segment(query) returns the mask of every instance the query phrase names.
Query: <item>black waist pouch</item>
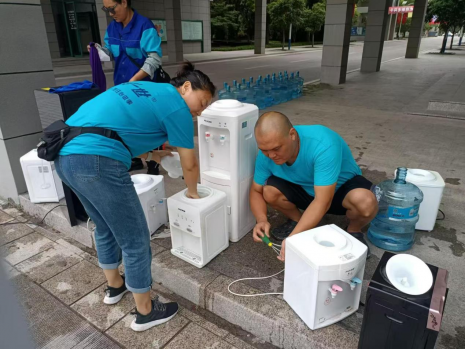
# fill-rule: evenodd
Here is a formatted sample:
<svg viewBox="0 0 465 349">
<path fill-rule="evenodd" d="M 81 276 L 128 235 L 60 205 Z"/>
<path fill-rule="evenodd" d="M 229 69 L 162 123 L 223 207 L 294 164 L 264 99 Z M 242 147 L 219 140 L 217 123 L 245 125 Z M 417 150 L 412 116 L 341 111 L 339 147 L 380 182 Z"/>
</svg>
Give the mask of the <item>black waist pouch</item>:
<svg viewBox="0 0 465 349">
<path fill-rule="evenodd" d="M 44 160 L 51 161 L 55 160 L 63 146 L 79 135 L 88 133 L 101 135 L 108 138 L 120 141 L 128 150 L 132 157 L 131 151 L 115 131 L 99 127 L 69 127 L 62 119 L 54 122 L 44 129 L 44 135 L 40 140 L 40 142 L 37 146 L 38 157 Z"/>
</svg>

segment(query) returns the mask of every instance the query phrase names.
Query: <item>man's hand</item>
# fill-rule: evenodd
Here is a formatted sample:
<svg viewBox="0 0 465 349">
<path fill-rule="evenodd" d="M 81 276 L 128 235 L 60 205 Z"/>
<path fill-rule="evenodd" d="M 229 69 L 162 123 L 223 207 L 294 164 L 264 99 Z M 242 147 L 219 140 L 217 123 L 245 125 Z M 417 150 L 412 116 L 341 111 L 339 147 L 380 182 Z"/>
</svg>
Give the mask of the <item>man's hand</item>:
<svg viewBox="0 0 465 349">
<path fill-rule="evenodd" d="M 286 240 L 283 240 L 281 246 L 281 252 L 279 256 L 278 255 L 277 259 L 283 262 L 285 261 L 285 244 Z"/>
<path fill-rule="evenodd" d="M 265 222 L 258 222 L 255 226 L 253 230 L 253 238 L 255 242 L 262 242 L 262 237 L 263 237 L 265 233 L 268 238 L 269 236 L 270 228 L 271 226 L 269 222 L 267 221 L 263 221 Z"/>
</svg>

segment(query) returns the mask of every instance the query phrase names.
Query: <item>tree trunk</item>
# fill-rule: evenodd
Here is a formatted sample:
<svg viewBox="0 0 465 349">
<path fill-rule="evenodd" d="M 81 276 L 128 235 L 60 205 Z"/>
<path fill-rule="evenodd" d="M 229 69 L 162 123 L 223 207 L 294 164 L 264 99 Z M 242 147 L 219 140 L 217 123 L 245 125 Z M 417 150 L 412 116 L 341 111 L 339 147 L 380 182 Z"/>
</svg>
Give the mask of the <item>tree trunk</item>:
<svg viewBox="0 0 465 349">
<path fill-rule="evenodd" d="M 447 30 L 445 32 L 443 41 L 442 46 L 440 52 L 441 54 L 445 53 L 447 43 L 448 35 L 449 28 L 447 28 Z"/>
<path fill-rule="evenodd" d="M 452 50 L 453 46 L 453 44 L 455 33 L 454 34 L 455 30 L 455 29 L 454 27 L 454 31 L 452 35 L 450 46 L 450 50 Z"/>
<path fill-rule="evenodd" d="M 314 32 L 312 32 L 312 49 L 314 46 Z"/>
<path fill-rule="evenodd" d="M 284 46 L 285 44 L 285 29 L 283 28 L 282 34 L 283 32 L 282 43 L 282 50 L 285 50 Z"/>
<path fill-rule="evenodd" d="M 266 19 L 266 40 L 265 44 L 268 45 L 269 45 L 270 37 L 269 39 L 270 35 L 270 17 L 268 13 L 267 12 Z"/>
</svg>

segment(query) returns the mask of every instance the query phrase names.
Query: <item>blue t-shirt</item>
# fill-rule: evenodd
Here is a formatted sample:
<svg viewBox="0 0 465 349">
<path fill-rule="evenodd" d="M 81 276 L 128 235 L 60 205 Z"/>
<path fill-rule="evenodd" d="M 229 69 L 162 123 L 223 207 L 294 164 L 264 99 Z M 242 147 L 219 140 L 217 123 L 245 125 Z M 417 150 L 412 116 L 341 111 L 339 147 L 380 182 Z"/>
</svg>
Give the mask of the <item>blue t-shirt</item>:
<svg viewBox="0 0 465 349">
<path fill-rule="evenodd" d="M 131 164 L 131 158 L 143 154 L 160 146 L 168 140 L 171 146 L 194 149 L 194 129 L 193 118 L 187 105 L 175 87 L 169 84 L 143 82 L 125 83 L 114 87 L 99 95 L 81 106 L 66 122 L 69 126 L 82 127 L 101 127 L 116 131 L 130 150 L 131 154 L 121 142 L 95 134 L 83 134 L 73 139 L 61 149 L 60 155 L 82 154 L 99 155 L 122 161 L 129 169 Z"/>
<path fill-rule="evenodd" d="M 257 157 L 255 168 L 254 181 L 260 185 L 265 185 L 267 179 L 272 175 L 286 180 L 301 186 L 311 196 L 315 197 L 314 186 L 326 186 L 331 185 L 337 182 L 336 190 L 346 182 L 357 175 L 361 175 L 361 171 L 356 163 L 348 146 L 344 140 L 337 133 L 326 127 L 321 125 L 308 125 L 303 126 L 294 126 L 300 138 L 300 149 L 296 161 L 290 166 L 286 164 L 281 165 L 277 165 L 260 151 Z"/>
<path fill-rule="evenodd" d="M 133 17 L 124 29 L 123 25 L 113 20 L 108 27 L 104 38 L 105 46 L 111 51 L 115 61 L 114 80 L 115 85 L 127 82 L 138 72 L 143 65 L 147 57 L 149 52 L 155 52 L 162 58 L 161 40 L 155 27 L 151 20 L 140 15 L 135 10 Z M 138 63 L 138 68 L 128 57 L 128 55 Z M 143 80 L 149 81 L 151 77 L 147 77 Z"/>
</svg>

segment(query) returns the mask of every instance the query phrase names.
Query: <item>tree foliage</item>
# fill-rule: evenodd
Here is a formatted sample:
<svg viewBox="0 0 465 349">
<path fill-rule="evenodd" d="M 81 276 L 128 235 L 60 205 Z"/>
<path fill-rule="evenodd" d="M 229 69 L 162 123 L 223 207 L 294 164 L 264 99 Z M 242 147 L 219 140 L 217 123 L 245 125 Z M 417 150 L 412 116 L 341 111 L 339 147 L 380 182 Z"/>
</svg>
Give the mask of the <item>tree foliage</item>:
<svg viewBox="0 0 465 349">
<path fill-rule="evenodd" d="M 304 14 L 304 20 L 303 26 L 308 33 L 312 36 L 312 48 L 314 45 L 314 33 L 320 31 L 325 22 L 326 6 L 324 2 L 318 2 L 313 5 L 311 9 L 305 9 Z"/>
<path fill-rule="evenodd" d="M 211 22 L 212 34 L 213 38 L 218 39 L 224 39 L 228 40 L 236 37 L 239 29 L 238 17 L 239 15 L 238 11 L 235 11 L 233 5 L 229 4 L 224 0 L 218 0 L 211 3 Z"/>
<path fill-rule="evenodd" d="M 428 12 L 428 16 L 437 16 L 437 21 L 441 30 L 445 33 L 442 47 L 440 52 L 443 53 L 445 52 L 447 41 L 449 31 L 455 31 L 455 28 L 459 28 L 465 25 L 465 0 L 431 0 L 429 3 L 430 10 Z"/>
<path fill-rule="evenodd" d="M 283 36 L 282 47 L 284 50 L 285 33 L 288 29 L 291 23 L 295 28 L 301 27 L 304 22 L 304 13 L 306 8 L 306 4 L 305 0 L 278 0 L 273 2 L 268 5 L 271 22 L 271 26 L 277 30 L 282 31 Z"/>
</svg>

